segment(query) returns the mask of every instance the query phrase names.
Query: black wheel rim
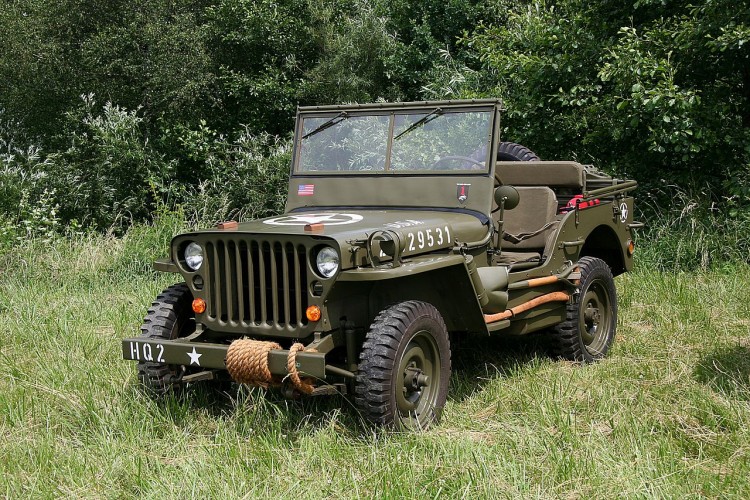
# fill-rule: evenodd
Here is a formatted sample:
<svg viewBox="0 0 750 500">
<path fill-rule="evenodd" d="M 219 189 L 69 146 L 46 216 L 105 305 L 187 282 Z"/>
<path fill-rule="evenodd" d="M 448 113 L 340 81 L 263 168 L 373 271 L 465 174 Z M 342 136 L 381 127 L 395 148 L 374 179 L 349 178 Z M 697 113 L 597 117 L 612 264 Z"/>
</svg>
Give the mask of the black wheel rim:
<svg viewBox="0 0 750 500">
<path fill-rule="evenodd" d="M 605 283 L 600 280 L 595 280 L 588 287 L 580 301 L 579 322 L 579 330 L 584 347 L 594 357 L 601 357 L 604 353 L 612 328 L 612 322 L 611 299 Z"/>
<path fill-rule="evenodd" d="M 410 428 L 419 428 L 426 427 L 433 418 L 439 392 L 441 380 L 441 366 L 440 357 L 436 341 L 429 332 L 423 330 L 416 333 L 407 346 L 398 362 L 395 383 L 395 392 L 396 408 L 400 422 Z"/>
</svg>

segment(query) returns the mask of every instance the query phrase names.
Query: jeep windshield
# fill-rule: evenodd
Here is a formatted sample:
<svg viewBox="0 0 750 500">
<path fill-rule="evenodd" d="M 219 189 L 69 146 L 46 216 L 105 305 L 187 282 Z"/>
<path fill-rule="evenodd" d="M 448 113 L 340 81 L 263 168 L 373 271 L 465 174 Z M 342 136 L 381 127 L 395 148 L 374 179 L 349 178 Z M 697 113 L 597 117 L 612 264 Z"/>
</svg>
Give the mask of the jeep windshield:
<svg viewBox="0 0 750 500">
<path fill-rule="evenodd" d="M 294 171 L 300 173 L 426 173 L 442 173 L 474 171 L 488 172 L 489 148 L 493 122 L 493 109 L 459 110 L 435 107 L 422 110 L 333 111 L 328 113 L 300 114 Z"/>
</svg>

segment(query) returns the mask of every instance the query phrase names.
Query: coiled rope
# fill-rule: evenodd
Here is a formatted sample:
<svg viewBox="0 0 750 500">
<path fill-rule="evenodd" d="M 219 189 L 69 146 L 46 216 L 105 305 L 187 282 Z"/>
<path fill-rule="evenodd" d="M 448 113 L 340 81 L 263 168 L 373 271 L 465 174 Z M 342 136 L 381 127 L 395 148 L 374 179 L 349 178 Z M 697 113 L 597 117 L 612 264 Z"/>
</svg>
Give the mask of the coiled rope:
<svg viewBox="0 0 750 500">
<path fill-rule="evenodd" d="M 267 387 L 281 385 L 283 379 L 271 373 L 268 362 L 269 351 L 283 349 L 277 342 L 240 339 L 231 343 L 227 351 L 226 360 L 226 366 L 230 375 L 236 382 L 254 386 Z M 305 352 L 305 347 L 300 343 L 294 343 L 288 352 L 286 367 L 288 374 L 284 379 L 288 378 L 296 389 L 305 394 L 311 394 L 314 389 L 311 378 L 300 378 L 296 360 L 298 352 Z M 313 348 L 306 352 L 316 352 Z"/>
</svg>

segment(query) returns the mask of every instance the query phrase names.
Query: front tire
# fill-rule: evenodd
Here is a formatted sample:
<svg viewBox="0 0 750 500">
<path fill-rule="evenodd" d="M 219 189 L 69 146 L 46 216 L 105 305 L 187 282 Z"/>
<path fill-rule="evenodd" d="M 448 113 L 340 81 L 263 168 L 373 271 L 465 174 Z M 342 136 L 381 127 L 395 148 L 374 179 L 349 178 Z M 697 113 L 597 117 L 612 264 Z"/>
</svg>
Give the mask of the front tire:
<svg viewBox="0 0 750 500">
<path fill-rule="evenodd" d="M 572 302 L 566 306 L 566 319 L 555 327 L 553 331 L 555 354 L 559 357 L 568 360 L 589 363 L 604 358 L 608 352 L 615 338 L 617 318 L 617 294 L 612 273 L 608 265 L 601 259 L 590 257 L 582 257 L 578 263 L 581 275 L 578 292 Z"/>
<path fill-rule="evenodd" d="M 169 287 L 157 296 L 147 314 L 141 327 L 141 337 L 162 340 L 171 340 L 188 336 L 195 331 L 194 314 L 191 307 L 193 296 L 185 283 L 179 283 Z M 179 382 L 181 366 L 152 362 L 140 362 L 137 367 L 139 379 L 143 386 L 151 392 L 160 395 L 178 391 L 182 388 L 183 384 Z"/>
<path fill-rule="evenodd" d="M 375 319 L 366 337 L 361 353 L 355 393 L 355 402 L 366 418 L 376 424 L 403 429 L 425 429 L 438 420 L 446 401 L 451 368 L 450 361 L 451 354 L 447 329 L 441 316 L 432 304 L 416 301 L 406 301 L 383 310 Z"/>
</svg>

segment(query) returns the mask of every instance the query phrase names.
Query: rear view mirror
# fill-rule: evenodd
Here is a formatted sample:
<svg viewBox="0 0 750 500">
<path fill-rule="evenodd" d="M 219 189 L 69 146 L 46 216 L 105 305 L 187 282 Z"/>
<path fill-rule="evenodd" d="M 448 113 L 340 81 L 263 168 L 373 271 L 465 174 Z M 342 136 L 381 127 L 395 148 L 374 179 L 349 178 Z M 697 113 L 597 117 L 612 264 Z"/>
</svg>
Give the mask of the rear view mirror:
<svg viewBox="0 0 750 500">
<path fill-rule="evenodd" d="M 497 187 L 494 193 L 494 199 L 498 207 L 502 207 L 507 210 L 510 210 L 516 207 L 520 201 L 520 195 L 518 191 L 515 187 L 508 185 L 502 185 Z"/>
</svg>

